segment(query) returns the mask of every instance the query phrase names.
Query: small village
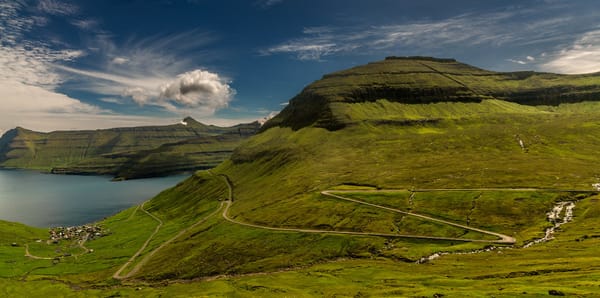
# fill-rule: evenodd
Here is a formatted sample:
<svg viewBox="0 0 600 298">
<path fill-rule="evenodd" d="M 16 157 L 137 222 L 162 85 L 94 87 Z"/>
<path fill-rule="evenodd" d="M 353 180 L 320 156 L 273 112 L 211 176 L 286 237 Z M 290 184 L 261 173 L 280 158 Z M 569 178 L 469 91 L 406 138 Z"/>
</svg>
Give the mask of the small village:
<svg viewBox="0 0 600 298">
<path fill-rule="evenodd" d="M 93 240 L 93 239 L 105 236 L 105 233 L 102 228 L 98 225 L 84 225 L 80 226 L 58 227 L 50 228 L 49 232 L 50 236 L 50 242 L 57 243 L 61 240 Z"/>
</svg>

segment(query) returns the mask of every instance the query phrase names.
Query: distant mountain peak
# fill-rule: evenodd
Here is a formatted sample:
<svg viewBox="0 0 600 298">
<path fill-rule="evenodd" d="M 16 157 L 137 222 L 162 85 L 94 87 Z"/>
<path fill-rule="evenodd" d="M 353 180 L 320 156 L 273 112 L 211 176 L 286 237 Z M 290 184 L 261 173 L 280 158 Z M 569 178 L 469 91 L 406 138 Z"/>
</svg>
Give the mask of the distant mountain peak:
<svg viewBox="0 0 600 298">
<path fill-rule="evenodd" d="M 200 125 L 204 126 L 205 125 L 199 122 L 193 118 L 189 116 L 187 116 L 179 123 L 186 126 L 196 126 Z"/>
</svg>

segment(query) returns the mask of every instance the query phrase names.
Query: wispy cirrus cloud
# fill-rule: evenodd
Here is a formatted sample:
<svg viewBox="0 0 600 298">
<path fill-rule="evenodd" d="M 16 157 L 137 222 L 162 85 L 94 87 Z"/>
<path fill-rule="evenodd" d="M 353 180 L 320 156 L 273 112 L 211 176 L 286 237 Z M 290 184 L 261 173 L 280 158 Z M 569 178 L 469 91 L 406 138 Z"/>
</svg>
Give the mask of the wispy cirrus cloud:
<svg viewBox="0 0 600 298">
<path fill-rule="evenodd" d="M 258 6 L 262 8 L 268 8 L 272 6 L 276 5 L 284 1 L 282 0 L 258 0 L 254 2 L 254 5 Z"/>
<path fill-rule="evenodd" d="M 566 46 L 561 50 L 551 55 L 545 63 L 541 64 L 540 68 L 545 71 L 573 74 L 590 73 L 600 71 L 600 30 L 594 30 L 581 35 L 571 44 Z"/>
<path fill-rule="evenodd" d="M 55 123 L 61 114 L 65 123 L 78 116 L 77 124 L 86 129 L 102 120 L 107 121 L 113 118 L 121 123 L 126 116 L 71 97 L 58 91 L 67 84 L 70 90 L 77 90 L 98 95 L 98 102 L 123 105 L 134 102 L 140 106 L 140 111 L 149 106 L 165 110 L 165 116 L 179 117 L 183 116 L 208 117 L 229 104 L 236 92 L 230 86 L 230 80 L 214 72 L 207 71 L 197 64 L 207 54 L 201 49 L 215 40 L 211 34 L 195 30 L 174 34 L 157 35 L 138 39 L 133 38 L 117 44 L 110 33 L 102 29 L 100 20 L 86 18 L 77 6 L 68 2 L 55 0 L 40 0 L 32 10 L 28 1 L 0 0 L 0 92 L 2 111 L 1 131 L 16 125 L 25 125 L 30 122 L 17 119 L 37 119 L 35 123 L 44 123 L 39 119 L 55 119 L 47 122 L 47 129 L 36 127 L 42 131 L 69 125 Z M 29 32 L 39 29 L 51 22 L 54 16 L 60 17 L 91 38 L 83 50 L 69 47 L 61 41 L 49 42 L 28 39 Z M 81 68 L 76 62 L 85 57 L 89 68 Z M 146 119 L 140 123 L 140 116 L 132 116 L 131 124 L 143 124 Z M 82 115 L 88 115 L 95 120 L 86 125 Z"/>
<path fill-rule="evenodd" d="M 191 113 L 199 117 L 212 115 L 219 109 L 226 108 L 236 92 L 231 88 L 229 79 L 215 72 L 208 71 L 197 64 L 196 60 L 202 60 L 203 52 L 199 50 L 214 40 L 211 34 L 197 31 L 190 31 L 173 35 L 149 37 L 141 40 L 131 40 L 123 45 L 115 44 L 110 37 L 100 38 L 90 45 L 96 55 L 104 57 L 103 62 L 99 63 L 95 70 L 88 70 L 59 65 L 55 66 L 67 75 L 71 74 L 71 80 L 77 81 L 77 88 L 84 90 L 90 90 L 108 97 L 122 97 L 129 98 L 141 106 L 151 105 L 161 107 L 171 112 L 178 113 Z"/>
<path fill-rule="evenodd" d="M 75 60 L 85 55 L 84 51 L 73 49 L 58 49 L 49 47 L 46 43 L 27 40 L 24 35 L 35 27 L 45 25 L 47 21 L 43 16 L 37 15 L 24 17 L 19 12 L 27 7 L 27 3 L 22 1 L 0 1 L 0 56 L 0 96 L 2 100 L 0 104 L 1 115 L 0 120 L 0 130 L 5 130 L 21 123 L 26 124 L 35 119 L 40 122 L 49 116 L 58 115 L 63 118 L 66 114 L 72 115 L 91 114 L 110 114 L 110 112 L 55 91 L 58 86 L 64 82 L 64 78 L 54 71 L 53 65 Z M 41 1 L 38 9 L 48 12 L 57 7 L 55 2 L 47 2 Z"/>
<path fill-rule="evenodd" d="M 49 14 L 53 15 L 62 16 L 74 15 L 78 13 L 80 9 L 76 5 L 69 2 L 58 0 L 39 0 L 37 8 L 40 12 Z"/>
<path fill-rule="evenodd" d="M 568 15 L 554 14 L 550 17 L 540 15 L 545 9 L 514 9 L 505 11 L 475 14 L 471 13 L 434 21 L 425 20 L 396 24 L 311 27 L 305 28 L 300 36 L 260 50 L 261 55 L 289 54 L 300 60 L 321 60 L 326 56 L 353 54 L 388 54 L 393 51 L 409 50 L 430 52 L 454 47 L 464 49 L 470 47 L 478 48 L 487 47 L 501 47 L 509 45 L 527 46 L 552 42 L 556 43 L 565 42 L 572 38 L 574 29 L 565 25 L 573 23 L 584 24 L 595 19 L 596 15 L 583 15 L 579 17 Z M 558 10 L 558 6 L 548 4 L 546 10 Z"/>
</svg>

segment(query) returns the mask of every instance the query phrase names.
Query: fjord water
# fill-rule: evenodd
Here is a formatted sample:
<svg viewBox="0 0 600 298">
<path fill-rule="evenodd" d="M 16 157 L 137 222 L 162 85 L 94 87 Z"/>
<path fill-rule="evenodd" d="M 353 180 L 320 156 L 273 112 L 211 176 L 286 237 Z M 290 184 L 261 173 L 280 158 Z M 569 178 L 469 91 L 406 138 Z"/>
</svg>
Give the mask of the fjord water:
<svg viewBox="0 0 600 298">
<path fill-rule="evenodd" d="M 44 174 L 32 171 L 10 170 L 0 170 L 0 220 L 13 221 L 37 227 L 66 226 L 78 225 L 96 221 L 151 198 L 163 190 L 173 186 L 187 177 L 185 176 L 178 176 L 111 182 L 109 177 L 95 176 L 84 176 Z"/>
</svg>

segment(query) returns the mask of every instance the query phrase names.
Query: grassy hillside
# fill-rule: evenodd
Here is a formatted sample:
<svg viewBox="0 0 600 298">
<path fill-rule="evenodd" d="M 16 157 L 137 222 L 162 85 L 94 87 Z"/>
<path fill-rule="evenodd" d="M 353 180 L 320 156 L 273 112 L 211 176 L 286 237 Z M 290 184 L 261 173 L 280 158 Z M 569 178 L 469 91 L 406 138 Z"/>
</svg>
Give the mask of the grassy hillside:
<svg viewBox="0 0 600 298">
<path fill-rule="evenodd" d="M 598 198 L 581 201 L 576 209 L 574 221 L 557 234 L 555 240 L 526 249 L 495 251 L 479 254 L 446 256 L 427 264 L 407 264 L 388 259 L 344 259 L 293 270 L 274 273 L 223 277 L 192 282 L 176 282 L 151 285 L 136 281 L 122 286 L 111 285 L 90 287 L 85 285 L 74 286 L 43 279 L 31 279 L 25 282 L 9 278 L 0 278 L 0 287 L 9 297 L 28 297 L 35 293 L 41 293 L 51 296 L 90 297 L 106 297 L 111 296 L 134 297 L 138 296 L 153 297 L 167 296 L 172 297 L 207 296 L 224 297 L 228 296 L 245 297 L 279 297 L 284 296 L 303 297 L 370 296 L 433 297 L 437 294 L 447 297 L 547 297 L 550 290 L 559 291 L 569 297 L 595 297 L 598 293 L 600 273 L 596 267 L 600 244 L 596 228 L 600 223 Z"/>
<path fill-rule="evenodd" d="M 202 171 L 138 208 L 129 209 L 100 223 L 113 233 L 85 244 L 95 252 L 75 258 L 65 258 L 53 266 L 46 260 L 25 259 L 11 270 L 0 270 L 7 293 L 20 294 L 27 287 L 38 286 L 49 293 L 69 293 L 75 283 L 80 289 L 75 295 L 157 295 L 324 296 L 344 295 L 449 296 L 540 296 L 554 290 L 569 294 L 589 295 L 597 292 L 597 226 L 600 221 L 597 193 L 591 185 L 600 181 L 596 150 L 600 145 L 600 102 L 586 100 L 600 82 L 596 76 L 567 76 L 533 73 L 494 73 L 449 60 L 393 58 L 329 75 L 307 87 L 284 111 L 265 125 L 261 133 L 245 140 L 234 150 L 230 158 L 211 171 Z M 514 237 L 515 245 L 493 245 L 510 248 L 474 254 L 450 254 L 423 265 L 414 262 L 436 252 L 465 252 L 490 246 L 488 234 L 411 216 L 406 211 Z M 574 222 L 559 227 L 554 240 L 523 249 L 524 244 L 544 236 L 544 230 L 552 225 L 546 216 L 557 202 L 576 202 Z M 321 192 L 332 189 L 370 205 L 336 199 Z M 453 238 L 449 240 L 396 237 L 407 235 Z M 28 280 L 23 289 L 11 285 L 18 279 Z M 53 252 L 42 244 L 33 253 Z M 126 279 L 112 279 L 120 267 Z M 178 152 L 167 144 L 159 150 Z M 46 279 L 59 280 L 58 284 L 47 283 Z M 533 91 L 533 97 L 518 97 Z"/>
<path fill-rule="evenodd" d="M 591 184 L 600 177 L 594 162 L 600 138 L 597 102 L 567 103 L 556 106 L 532 106 L 490 98 L 478 102 L 462 101 L 444 101 L 428 103 L 405 103 L 398 100 L 340 101 L 327 103 L 331 117 L 343 121 L 344 126 L 334 130 L 322 128 L 318 121 L 309 125 L 285 125 L 294 120 L 297 105 L 308 104 L 311 112 L 318 107 L 297 98 L 264 131 L 236 148 L 230 160 L 217 167 L 213 172 L 227 175 L 234 185 L 235 202 L 230 209 L 230 216 L 241 222 L 277 227 L 428 234 L 440 236 L 457 236 L 459 231 L 429 223 L 421 223 L 377 210 L 336 201 L 322 196 L 319 191 L 345 185 L 362 185 L 385 189 L 470 188 L 535 188 L 592 190 Z M 255 230 L 216 221 L 213 227 L 200 230 L 185 241 L 175 242 L 156 255 L 138 275 L 153 279 L 169 277 L 189 278 L 214 274 L 249 272 L 301 265 L 307 262 L 343 257 L 354 257 L 378 255 L 398 259 L 414 259 L 434 249 L 461 249 L 457 244 L 422 243 L 402 244 L 403 250 L 382 254 L 389 241 L 330 235 L 293 234 Z M 481 194 L 471 191 L 453 198 L 441 193 L 417 195 L 413 198 L 418 211 L 459 222 L 468 220 L 462 212 L 473 203 L 474 196 L 488 203 L 472 210 L 469 222 L 497 231 L 516 235 L 520 244 L 543 233 L 545 214 L 563 193 L 533 194 Z M 406 65 L 423 63 L 410 60 L 388 60 L 380 63 L 403 72 Z M 186 251 L 188 256 L 171 265 L 163 266 L 169 257 Z M 431 208 L 417 205 L 437 197 L 441 203 Z M 330 75 L 308 87 L 303 93 L 326 84 Z M 350 77 L 365 69 L 360 67 L 342 73 Z M 175 188 L 173 197 L 189 197 Z M 451 62 L 474 72 L 484 71 Z M 477 208 L 488 207 L 484 213 Z"/>
<path fill-rule="evenodd" d="M 0 140 L 0 165 L 4 167 L 33 169 L 65 174 L 96 174 L 115 175 L 120 178 L 135 178 L 164 175 L 179 172 L 213 167 L 228 157 L 235 146 L 242 140 L 254 134 L 259 127 L 258 123 L 242 124 L 231 127 L 220 127 L 204 125 L 190 118 L 186 118 L 183 124 L 164 126 L 124 128 L 90 131 L 59 131 L 48 133 L 41 133 L 19 128 L 7 132 Z"/>
<path fill-rule="evenodd" d="M 278 126 L 291 127 L 295 130 L 310 125 L 335 130 L 362 120 L 344 111 L 349 103 L 373 103 L 383 99 L 393 103 L 412 104 L 445 103 L 449 102 L 478 103 L 488 99 L 498 99 L 523 105 L 536 105 L 557 106 L 561 104 L 588 101 L 597 101 L 600 97 L 600 88 L 598 84 L 600 74 L 578 75 L 564 75 L 530 72 L 515 72 L 503 73 L 484 70 L 449 59 L 441 59 L 422 57 L 389 57 L 385 60 L 371 63 L 326 75 L 321 79 L 309 85 L 298 95 L 291 100 L 289 105 L 276 117 L 267 123 L 262 129 Z M 435 121 L 422 114 L 420 118 Z M 405 120 L 400 113 L 395 118 Z"/>
</svg>

